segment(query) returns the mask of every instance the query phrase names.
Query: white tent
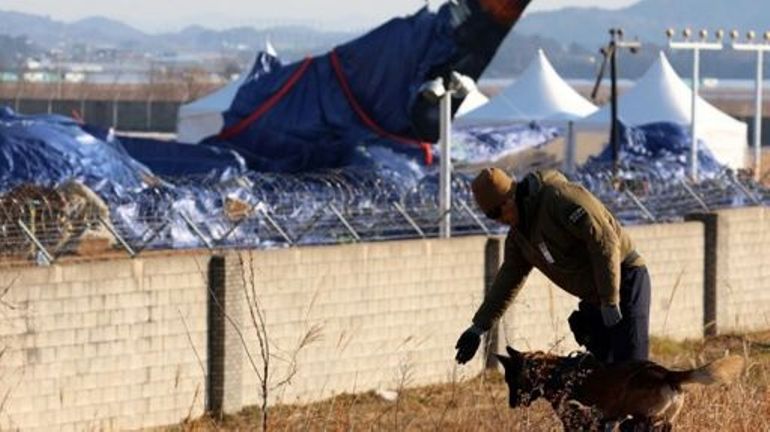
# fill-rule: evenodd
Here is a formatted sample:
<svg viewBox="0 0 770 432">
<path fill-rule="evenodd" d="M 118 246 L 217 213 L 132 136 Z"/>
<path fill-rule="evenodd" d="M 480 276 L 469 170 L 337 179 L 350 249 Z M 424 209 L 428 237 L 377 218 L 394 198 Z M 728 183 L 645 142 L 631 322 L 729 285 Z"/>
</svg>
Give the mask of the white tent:
<svg viewBox="0 0 770 432">
<path fill-rule="evenodd" d="M 209 136 L 219 133 L 224 124 L 222 113 L 229 108 L 238 90 L 248 76 L 247 71 L 241 73 L 237 79 L 227 84 L 223 87 L 199 99 L 181 106 L 178 112 L 177 123 L 177 141 L 194 144 Z M 271 43 L 266 42 L 265 53 L 277 58 L 276 52 Z M 249 66 L 253 65 L 253 61 Z"/>
<path fill-rule="evenodd" d="M 455 114 L 455 117 L 459 117 L 464 115 L 484 105 L 489 102 L 488 96 L 486 96 L 477 89 L 473 89 L 465 98 Z"/>
<path fill-rule="evenodd" d="M 688 85 L 684 83 L 671 66 L 663 52 L 661 52 L 658 61 L 653 64 L 635 86 L 620 97 L 618 102 L 619 118 L 628 125 L 637 126 L 657 122 L 670 122 L 686 125 L 691 124 L 691 104 L 692 92 Z M 747 125 L 729 116 L 699 97 L 697 102 L 698 138 L 707 145 L 717 160 L 726 165 L 735 168 L 744 167 L 747 148 Z M 596 147 L 592 141 L 601 140 L 607 142 L 612 108 L 608 105 L 592 115 L 576 123 L 578 148 L 586 145 Z"/>
<path fill-rule="evenodd" d="M 595 106 L 579 94 L 560 77 L 546 57 L 543 51 L 539 50 L 537 56 L 530 64 L 518 79 L 493 98 L 486 104 L 477 109 L 470 112 L 457 120 L 458 125 L 497 125 L 532 121 L 563 122 L 585 117 L 597 110 Z"/>
<path fill-rule="evenodd" d="M 181 106 L 178 113 L 177 126 L 177 141 L 194 144 L 209 136 L 216 134 L 220 131 L 224 123 L 222 113 L 229 107 L 239 88 L 247 75 L 242 73 L 237 80 L 232 81 L 214 92 L 190 103 Z"/>
</svg>

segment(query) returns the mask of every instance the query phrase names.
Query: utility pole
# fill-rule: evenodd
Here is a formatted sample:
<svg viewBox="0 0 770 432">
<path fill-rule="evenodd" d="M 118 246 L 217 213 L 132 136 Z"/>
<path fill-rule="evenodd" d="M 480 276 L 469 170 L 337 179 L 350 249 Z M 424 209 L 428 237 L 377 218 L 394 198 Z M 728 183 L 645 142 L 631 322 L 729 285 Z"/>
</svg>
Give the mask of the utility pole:
<svg viewBox="0 0 770 432">
<path fill-rule="evenodd" d="M 683 41 L 678 42 L 672 41 L 675 34 L 675 29 L 669 29 L 666 33 L 669 38 L 669 49 L 676 49 L 693 50 L 693 56 L 692 91 L 691 106 L 691 150 L 689 160 L 690 176 L 693 182 L 698 182 L 698 150 L 699 145 L 698 140 L 697 120 L 700 74 L 700 50 L 721 50 L 723 47 L 722 40 L 725 33 L 721 30 L 716 31 L 716 42 L 708 42 L 708 31 L 704 29 L 699 32 L 700 40 L 690 40 L 692 33 L 691 29 L 687 28 L 682 31 Z"/>
<path fill-rule="evenodd" d="M 754 148 L 754 178 L 757 182 L 761 180 L 761 168 L 762 124 L 763 96 L 763 73 L 764 53 L 770 50 L 770 31 L 764 32 L 764 42 L 754 41 L 756 35 L 754 31 L 747 32 L 747 43 L 742 43 L 738 42 L 739 33 L 736 29 L 731 32 L 731 38 L 733 39 L 732 48 L 737 51 L 756 51 L 757 63 L 755 89 L 755 110 L 753 142 Z"/>
<path fill-rule="evenodd" d="M 610 64 L 611 84 L 611 96 L 610 100 L 611 108 L 610 145 L 612 149 L 613 163 L 613 178 L 617 186 L 619 170 L 620 146 L 621 141 L 618 114 L 618 90 L 617 86 L 618 76 L 617 55 L 619 49 L 628 49 L 632 53 L 636 53 L 641 47 L 641 43 L 637 41 L 625 41 L 622 28 L 611 28 L 609 31 L 611 40 L 608 45 L 601 49 L 604 59 L 592 93 L 592 99 L 595 99 L 605 71 L 608 60 Z"/>
</svg>

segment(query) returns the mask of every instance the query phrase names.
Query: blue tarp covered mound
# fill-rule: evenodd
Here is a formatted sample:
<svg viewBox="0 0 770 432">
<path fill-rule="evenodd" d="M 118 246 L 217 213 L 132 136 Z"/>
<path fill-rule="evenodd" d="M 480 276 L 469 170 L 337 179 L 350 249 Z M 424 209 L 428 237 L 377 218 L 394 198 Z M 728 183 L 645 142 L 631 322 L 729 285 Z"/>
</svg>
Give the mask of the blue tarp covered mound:
<svg viewBox="0 0 770 432">
<path fill-rule="evenodd" d="M 116 143 L 124 148 L 130 156 L 136 159 L 146 166 L 157 175 L 166 177 L 195 176 L 202 176 L 230 171 L 234 174 L 240 174 L 246 171 L 245 161 L 237 152 L 223 148 L 201 145 L 193 145 L 167 141 L 159 141 L 154 139 L 123 136 L 118 136 Z"/>
<path fill-rule="evenodd" d="M 454 70 L 478 79 L 513 23 L 501 24 L 475 0 L 445 3 L 435 14 L 424 8 L 412 16 L 394 19 L 358 39 L 338 47 L 328 54 L 282 67 L 242 84 L 229 110 L 224 113 L 225 125 L 219 137 L 207 140 L 207 144 L 233 149 L 245 158 L 250 168 L 257 171 L 296 172 L 342 167 L 350 164 L 357 146 L 381 145 L 423 159 L 425 150 L 419 142 L 436 140 L 439 128 L 437 104 L 427 102 L 418 92 L 425 82 Z M 529 0 L 496 0 L 500 9 L 523 10 Z"/>
<path fill-rule="evenodd" d="M 41 115 L 33 116 L 19 115 L 9 108 L 0 106 L 0 192 L 4 192 L 22 184 L 33 184 L 52 187 L 71 179 L 80 181 L 107 198 L 141 190 L 145 182 L 152 174 L 149 169 L 131 157 L 118 141 L 101 139 L 85 130 L 72 119 L 55 115 Z"/>
<path fill-rule="evenodd" d="M 688 126 L 665 122 L 660 122 L 635 127 L 631 127 L 621 124 L 620 134 L 621 139 L 619 164 L 621 171 L 625 177 L 665 180 L 685 178 L 688 174 L 688 162 L 691 149 L 691 136 Z M 719 163 L 709 150 L 706 143 L 699 141 L 698 161 L 699 167 L 699 175 L 702 179 L 717 177 L 724 172 L 725 166 Z M 599 155 L 590 158 L 580 170 L 586 173 L 594 173 L 611 170 L 613 162 L 613 149 L 608 144 Z"/>
</svg>

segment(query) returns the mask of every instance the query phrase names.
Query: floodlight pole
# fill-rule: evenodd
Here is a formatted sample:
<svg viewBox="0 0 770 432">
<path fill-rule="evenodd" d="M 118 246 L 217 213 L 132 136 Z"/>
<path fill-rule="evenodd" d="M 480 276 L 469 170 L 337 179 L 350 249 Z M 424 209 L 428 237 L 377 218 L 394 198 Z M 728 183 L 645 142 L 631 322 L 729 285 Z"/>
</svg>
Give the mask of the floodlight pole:
<svg viewBox="0 0 770 432">
<path fill-rule="evenodd" d="M 453 91 L 447 91 L 440 97 L 440 149 L 441 157 L 440 164 L 439 209 L 440 218 L 439 225 L 439 238 L 451 238 L 451 186 L 452 176 L 451 153 L 451 102 L 453 95 Z"/>
<path fill-rule="evenodd" d="M 761 157 L 762 135 L 763 88 L 763 74 L 764 52 L 770 51 L 770 44 L 767 37 L 764 44 L 746 43 L 740 43 L 734 42 L 731 47 L 737 51 L 755 51 L 757 55 L 757 64 L 755 88 L 755 107 L 754 130 L 754 177 L 756 181 L 761 180 Z"/>
<path fill-rule="evenodd" d="M 693 65 L 692 86 L 691 109 L 691 149 L 689 159 L 690 176 L 693 181 L 698 182 L 698 153 L 697 114 L 700 74 L 700 50 L 721 50 L 723 47 L 721 40 L 717 42 L 708 42 L 704 40 L 696 41 L 687 40 L 682 42 L 676 42 L 669 40 L 669 49 L 684 49 L 693 51 Z M 689 37 L 689 32 L 687 29 L 685 37 Z M 705 39 L 704 35 L 701 39 Z"/>
</svg>

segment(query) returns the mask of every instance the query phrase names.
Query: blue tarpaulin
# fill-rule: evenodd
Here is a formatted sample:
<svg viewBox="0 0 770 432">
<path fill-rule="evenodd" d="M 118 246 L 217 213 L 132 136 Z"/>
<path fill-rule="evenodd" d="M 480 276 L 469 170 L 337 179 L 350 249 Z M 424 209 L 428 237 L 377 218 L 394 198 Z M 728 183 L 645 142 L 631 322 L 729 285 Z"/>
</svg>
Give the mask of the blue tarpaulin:
<svg viewBox="0 0 770 432">
<path fill-rule="evenodd" d="M 222 172 L 229 170 L 236 174 L 243 173 L 246 169 L 245 162 L 241 156 L 235 151 L 212 146 L 194 145 L 165 141 L 159 141 L 155 139 L 118 136 L 120 143 L 132 157 L 140 161 L 157 175 L 169 177 L 174 177 L 196 175 L 207 175 L 213 172 Z"/>
<path fill-rule="evenodd" d="M 210 143 L 235 149 L 246 157 L 251 167 L 258 171 L 287 171 L 292 172 L 348 165 L 356 146 L 375 143 L 388 144 L 363 124 L 347 98 L 335 73 L 329 54 L 276 69 L 270 74 L 243 84 L 225 117 L 225 131 L 241 122 L 272 96 L 279 93 L 286 83 L 304 67 L 305 72 L 275 105 L 240 133 L 222 142 Z M 358 102 L 383 129 L 395 134 L 410 135 L 411 125 L 408 108 L 417 88 L 425 81 L 431 68 L 451 56 L 454 49 L 446 10 L 441 19 L 425 9 L 413 17 L 395 19 L 363 37 L 335 49 L 351 90 Z M 402 149 L 419 156 L 418 145 L 401 144 Z"/>
<path fill-rule="evenodd" d="M 17 114 L 9 108 L 0 106 L 0 191 L 5 191 L 22 184 L 33 184 L 52 187 L 71 179 L 79 180 L 107 198 L 142 189 L 147 178 L 151 176 L 150 170 L 130 156 L 117 140 L 102 139 L 88 132 L 72 119 L 56 115 L 40 115 L 30 116 Z"/>
<path fill-rule="evenodd" d="M 691 138 L 689 126 L 666 122 L 659 122 L 640 126 L 630 127 L 620 123 L 620 149 L 619 164 L 622 171 L 631 176 L 643 175 L 662 179 L 679 179 L 687 176 L 688 162 L 691 149 Z M 720 175 L 725 171 L 725 166 L 718 162 L 708 148 L 708 144 L 699 140 L 698 162 L 700 178 L 709 178 Z M 610 169 L 613 163 L 613 148 L 608 144 L 599 155 L 589 158 L 582 170 L 586 172 L 598 172 L 602 170 Z"/>
<path fill-rule="evenodd" d="M 219 137 L 207 140 L 206 144 L 234 149 L 245 158 L 250 168 L 259 171 L 294 172 L 346 166 L 352 161 L 355 147 L 379 144 L 416 157 L 425 157 L 426 147 L 420 143 L 435 141 L 438 134 L 438 106 L 424 100 L 418 89 L 427 81 L 456 71 L 477 79 L 494 55 L 499 45 L 529 0 L 466 1 L 446 3 L 435 13 L 425 8 L 411 16 L 393 19 L 358 39 L 337 47 L 330 53 L 278 68 L 242 85 L 229 109 L 224 113 L 225 125 Z M 507 22 L 500 21 L 501 10 L 506 14 Z"/>
</svg>

